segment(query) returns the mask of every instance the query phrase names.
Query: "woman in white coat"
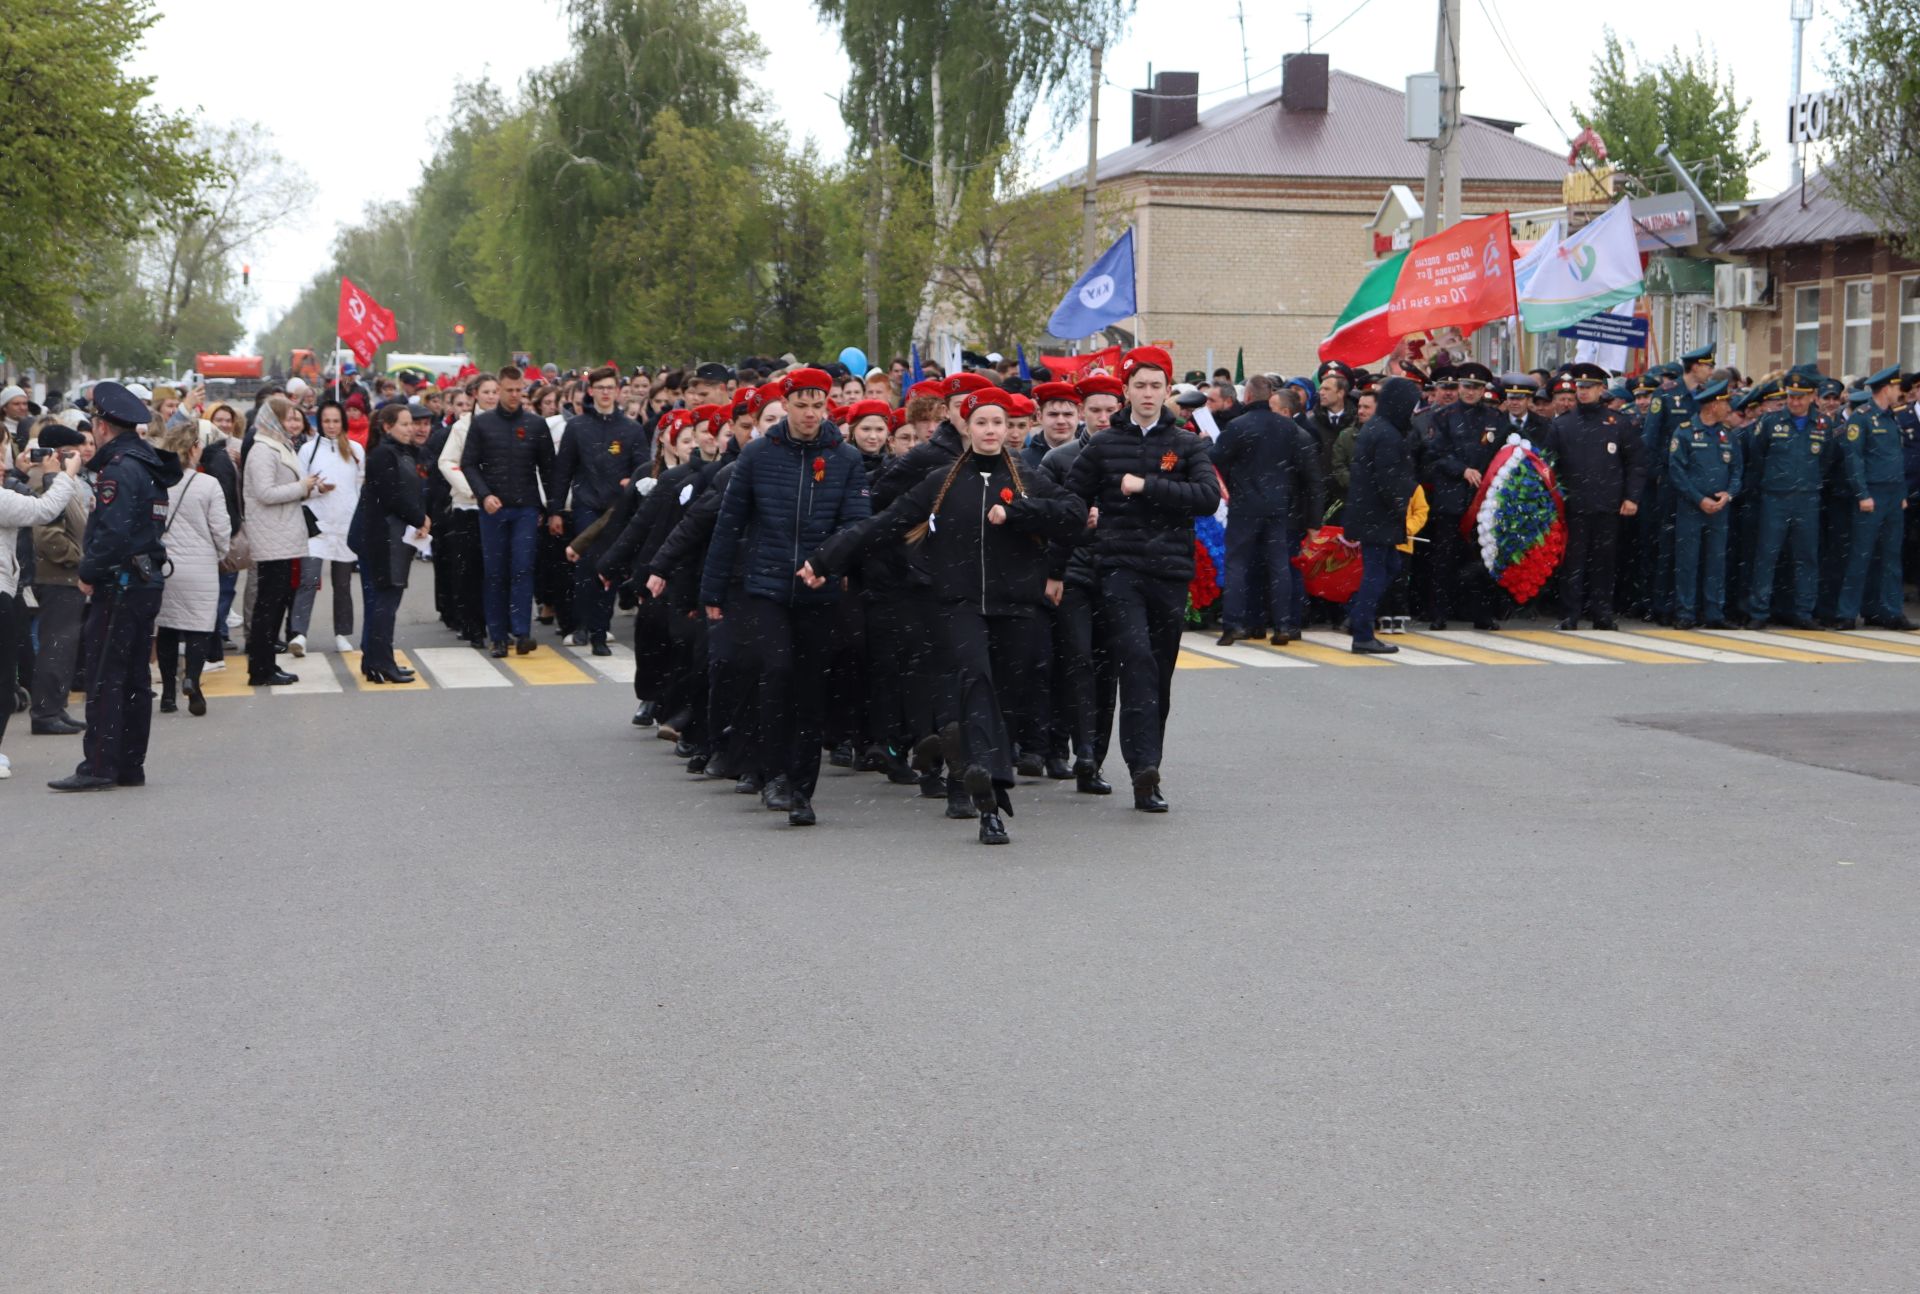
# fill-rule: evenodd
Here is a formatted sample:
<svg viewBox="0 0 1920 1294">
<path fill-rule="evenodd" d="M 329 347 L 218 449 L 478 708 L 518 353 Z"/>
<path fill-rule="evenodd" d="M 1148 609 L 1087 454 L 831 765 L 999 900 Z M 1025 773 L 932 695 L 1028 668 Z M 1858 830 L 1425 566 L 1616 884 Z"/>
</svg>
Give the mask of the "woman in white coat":
<svg viewBox="0 0 1920 1294">
<path fill-rule="evenodd" d="M 221 594 L 219 564 L 230 546 L 231 534 L 224 493 L 214 477 L 199 471 L 204 440 L 218 435 L 211 423 L 200 422 L 166 430 L 157 446 L 178 455 L 185 474 L 168 492 L 168 510 L 163 539 L 170 566 L 156 623 L 155 650 L 161 676 L 160 712 L 177 712 L 176 688 L 187 696 L 189 714 L 200 717 L 207 712 L 200 674 L 214 647 Z M 185 663 L 183 676 L 179 664 L 183 653 Z"/>
<path fill-rule="evenodd" d="M 253 446 L 245 452 L 243 469 L 244 519 L 243 528 L 254 564 L 253 579 L 258 590 L 247 634 L 248 684 L 255 687 L 296 683 L 299 677 L 278 668 L 274 657 L 275 635 L 289 609 L 297 583 L 297 568 L 307 554 L 308 534 L 301 507 L 310 496 L 331 491 L 315 474 L 302 473 L 289 428 L 298 426 L 299 416 L 285 396 L 273 395 L 256 411 Z"/>
<path fill-rule="evenodd" d="M 0 644 L 5 644 L 0 653 L 0 738 L 14 708 L 19 654 L 14 648 L 14 637 L 20 612 L 16 605 L 19 574 L 17 555 L 20 529 L 45 524 L 63 516 L 76 488 L 73 480 L 81 468 L 77 451 L 62 448 L 56 457 L 34 462 L 23 452 L 19 457 L 27 462 L 25 469 L 31 487 L 38 488 L 45 473 L 57 465 L 58 476 L 48 484 L 43 494 L 27 495 L 0 487 Z M 12 776 L 7 758 L 0 754 L 0 780 Z M 12 451 L 10 440 L 5 447 Z"/>
<path fill-rule="evenodd" d="M 304 656 L 313 608 L 322 582 L 322 568 L 326 566 L 332 590 L 336 652 L 353 651 L 354 607 L 352 592 L 355 557 L 346 540 L 365 477 L 365 453 L 348 436 L 344 407 L 327 399 L 317 409 L 318 433 L 297 451 L 303 473 L 316 476 L 331 489 L 315 495 L 308 505 L 319 527 L 319 533 L 311 536 L 291 612 L 289 650 L 296 657 Z"/>
</svg>

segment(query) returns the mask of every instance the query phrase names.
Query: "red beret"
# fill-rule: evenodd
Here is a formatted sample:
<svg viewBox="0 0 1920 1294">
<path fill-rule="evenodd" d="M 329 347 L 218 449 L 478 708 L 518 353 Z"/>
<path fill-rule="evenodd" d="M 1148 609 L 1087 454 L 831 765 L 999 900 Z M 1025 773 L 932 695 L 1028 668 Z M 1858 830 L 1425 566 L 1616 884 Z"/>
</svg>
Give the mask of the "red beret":
<svg viewBox="0 0 1920 1294">
<path fill-rule="evenodd" d="M 785 393 L 785 387 L 782 380 L 776 379 L 759 387 L 758 391 L 762 409 L 766 404 L 783 400 Z"/>
<path fill-rule="evenodd" d="M 938 399 L 946 399 L 945 383 L 941 379 L 927 379 L 910 386 L 907 393 L 908 397 L 930 397 Z"/>
<path fill-rule="evenodd" d="M 821 369 L 810 367 L 802 367 L 790 371 L 782 378 L 780 383 L 783 393 L 790 394 L 797 390 L 807 389 L 816 390 L 826 393 L 832 391 L 834 384 L 831 375 Z"/>
<path fill-rule="evenodd" d="M 1167 350 L 1156 346 L 1135 347 L 1125 354 L 1121 363 L 1121 374 L 1123 378 L 1129 377 L 1138 369 L 1144 367 L 1156 368 L 1169 377 L 1173 371 L 1173 362 Z"/>
<path fill-rule="evenodd" d="M 1068 401 L 1077 405 L 1081 403 L 1083 398 L 1081 393 L 1073 384 L 1062 381 L 1049 381 L 1037 384 L 1033 389 L 1032 396 L 1037 403 L 1042 405 L 1051 401 Z"/>
<path fill-rule="evenodd" d="M 855 423 L 863 418 L 871 416 L 889 417 L 891 412 L 886 402 L 878 399 L 863 399 L 853 403 L 846 411 L 849 424 Z"/>
<path fill-rule="evenodd" d="M 962 372 L 949 377 L 944 384 L 944 395 L 948 400 L 956 396 L 991 389 L 1000 389 L 991 380 L 980 374 L 968 372 Z"/>
<path fill-rule="evenodd" d="M 658 429 L 670 433 L 676 433 L 680 430 L 692 426 L 697 416 L 696 411 L 680 408 L 664 412 L 657 425 Z"/>
<path fill-rule="evenodd" d="M 743 416 L 757 415 L 765 403 L 765 397 L 761 388 L 743 387 L 736 393 L 731 406 L 731 419 L 736 420 Z"/>
<path fill-rule="evenodd" d="M 1008 407 L 1009 411 L 1013 416 L 1030 418 L 1036 416 L 1037 408 L 1033 400 L 1025 396 L 1015 393 L 1010 395 Z"/>
<path fill-rule="evenodd" d="M 702 422 L 711 422 L 722 418 L 726 414 L 729 406 L 710 404 L 695 407 L 692 411 L 693 420 L 697 423 Z"/>
<path fill-rule="evenodd" d="M 1124 393 L 1124 388 L 1119 380 L 1107 374 L 1094 374 L 1080 380 L 1077 384 L 1077 390 L 1082 401 L 1096 394 L 1102 394 L 1120 398 Z"/>
<path fill-rule="evenodd" d="M 988 406 L 997 406 L 1011 413 L 1013 396 L 1009 393 L 989 383 L 983 388 L 969 393 L 962 403 L 961 410 L 963 420 L 968 419 L 980 408 Z"/>
<path fill-rule="evenodd" d="M 838 404 L 830 400 L 828 405 L 827 414 L 828 420 L 837 424 L 844 424 L 846 420 L 847 406 Z"/>
<path fill-rule="evenodd" d="M 889 411 L 888 416 L 889 430 L 896 431 L 906 424 L 907 413 L 904 406 Z"/>
</svg>

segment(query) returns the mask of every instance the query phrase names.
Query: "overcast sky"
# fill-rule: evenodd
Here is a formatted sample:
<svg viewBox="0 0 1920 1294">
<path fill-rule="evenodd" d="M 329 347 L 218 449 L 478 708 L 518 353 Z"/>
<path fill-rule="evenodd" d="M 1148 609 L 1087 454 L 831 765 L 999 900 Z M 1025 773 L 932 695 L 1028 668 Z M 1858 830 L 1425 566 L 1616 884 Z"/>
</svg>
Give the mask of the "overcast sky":
<svg viewBox="0 0 1920 1294">
<path fill-rule="evenodd" d="M 232 33 L 236 10 L 229 0 L 161 0 L 161 14 L 137 63 L 164 104 L 215 122 L 259 120 L 312 175 L 319 194 L 306 219 L 251 252 L 255 292 L 246 319 L 256 329 L 267 325 L 328 262 L 332 235 L 371 202 L 402 198 L 412 187 L 444 119 L 449 86 L 463 75 L 516 87 L 527 72 L 563 57 L 568 44 L 560 7 L 550 0 L 514 5 L 493 0 L 336 0 L 321 11 L 271 0 L 245 6 L 246 34 Z M 1505 0 L 1463 0 L 1463 106 L 1470 113 L 1523 121 L 1522 136 L 1558 150 L 1573 127 L 1570 104 L 1583 96 L 1603 20 L 1563 6 Z M 1772 156 L 1756 171 L 1757 193 L 1766 196 L 1786 186 L 1788 161 L 1784 130 L 1791 43 L 1788 0 L 1701 0 L 1685 6 L 1659 0 L 1613 0 L 1603 14 L 1648 59 L 1701 39 L 1735 74 Z M 1244 48 L 1254 90 L 1276 85 L 1281 58 L 1306 46 L 1305 10 L 1313 9 L 1314 48 L 1330 55 L 1333 66 L 1397 87 L 1408 73 L 1431 69 L 1437 0 L 1294 0 L 1246 5 Z M 1148 69 L 1198 71 L 1203 110 L 1244 92 L 1237 0 L 1141 0 L 1124 39 L 1109 52 L 1101 102 L 1101 153 L 1125 144 L 1131 121 L 1126 88 L 1146 85 Z M 833 157 L 845 152 L 846 133 L 833 98 L 841 83 L 838 38 L 796 0 L 743 0 L 770 53 L 760 77 L 774 112 L 796 141 L 810 135 Z M 1032 123 L 1044 178 L 1070 171 L 1085 161 L 1085 123 L 1056 142 L 1043 115 Z M 1819 0 L 1808 33 L 1803 89 L 1823 86 L 1836 0 Z M 1547 105 L 1517 76 L 1494 20 Z M 281 38 L 298 54 L 272 57 Z"/>
</svg>

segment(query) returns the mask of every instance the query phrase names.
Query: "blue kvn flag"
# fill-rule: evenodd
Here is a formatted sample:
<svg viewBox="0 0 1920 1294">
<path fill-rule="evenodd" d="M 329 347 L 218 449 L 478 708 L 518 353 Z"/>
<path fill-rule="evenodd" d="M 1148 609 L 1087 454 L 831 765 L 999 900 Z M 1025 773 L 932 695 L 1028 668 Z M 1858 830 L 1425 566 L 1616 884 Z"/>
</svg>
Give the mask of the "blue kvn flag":
<svg viewBox="0 0 1920 1294">
<path fill-rule="evenodd" d="M 910 349 L 911 365 L 911 380 L 915 385 L 924 380 L 924 375 L 919 351 L 915 340 L 911 345 Z"/>
<path fill-rule="evenodd" d="M 1032 378 L 1031 370 L 1027 359 L 1024 354 L 1023 344 L 1016 342 L 1016 348 L 1018 364 L 1018 373 L 1020 380 L 1030 382 Z"/>
<path fill-rule="evenodd" d="M 1136 314 L 1133 231 L 1129 228 L 1071 287 L 1050 318 L 1048 328 L 1053 336 L 1067 340 L 1089 336 L 1112 324 Z"/>
</svg>

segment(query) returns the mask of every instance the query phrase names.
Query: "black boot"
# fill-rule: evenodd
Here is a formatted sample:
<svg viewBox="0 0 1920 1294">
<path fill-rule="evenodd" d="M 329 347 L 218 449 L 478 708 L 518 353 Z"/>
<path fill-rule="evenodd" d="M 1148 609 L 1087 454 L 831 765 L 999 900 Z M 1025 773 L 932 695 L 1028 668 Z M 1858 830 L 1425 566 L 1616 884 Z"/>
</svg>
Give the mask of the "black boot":
<svg viewBox="0 0 1920 1294">
<path fill-rule="evenodd" d="M 770 811 L 781 812 L 791 810 L 793 798 L 786 775 L 780 775 L 765 784 L 761 791 L 762 806 Z"/>
<path fill-rule="evenodd" d="M 946 781 L 947 799 L 945 816 L 954 820 L 970 819 L 976 816 L 977 811 L 963 779 L 959 777 L 951 777 Z"/>
<path fill-rule="evenodd" d="M 854 764 L 854 752 L 852 742 L 844 740 L 832 747 L 827 760 L 832 767 L 852 768 Z"/>
<path fill-rule="evenodd" d="M 646 701 L 641 704 L 633 716 L 632 721 L 633 726 L 640 727 L 649 727 L 654 725 L 656 721 L 656 703 L 652 701 Z"/>
<path fill-rule="evenodd" d="M 1169 811 L 1169 807 L 1160 790 L 1160 775 L 1156 767 L 1142 770 L 1133 776 L 1132 782 L 1137 810 L 1149 813 L 1165 813 Z"/>
<path fill-rule="evenodd" d="M 1038 779 L 1046 776 L 1046 766 L 1043 756 L 1037 751 L 1021 752 L 1016 763 L 1016 772 L 1019 776 Z"/>
<path fill-rule="evenodd" d="M 1049 780 L 1068 780 L 1074 776 L 1072 767 L 1063 756 L 1055 755 L 1045 760 L 1044 773 Z"/>
<path fill-rule="evenodd" d="M 984 845 L 1004 845 L 1010 843 L 1010 837 L 1000 816 L 993 812 L 985 812 L 979 815 L 979 842 Z"/>
<path fill-rule="evenodd" d="M 741 774 L 737 779 L 734 789 L 736 793 L 749 795 L 760 794 L 763 788 L 762 780 L 756 772 L 749 771 Z"/>
<path fill-rule="evenodd" d="M 918 776 L 920 795 L 924 798 L 937 799 L 944 798 L 947 794 L 947 779 L 937 772 L 926 772 Z"/>
<path fill-rule="evenodd" d="M 1076 761 L 1073 769 L 1076 781 L 1076 793 L 1105 796 L 1111 794 L 1113 788 L 1101 775 L 1099 769 L 1090 758 Z"/>
<path fill-rule="evenodd" d="M 790 801 L 788 807 L 788 825 L 793 826 L 811 826 L 816 824 L 816 817 L 808 795 L 804 791 L 794 790 L 790 795 Z"/>
</svg>

